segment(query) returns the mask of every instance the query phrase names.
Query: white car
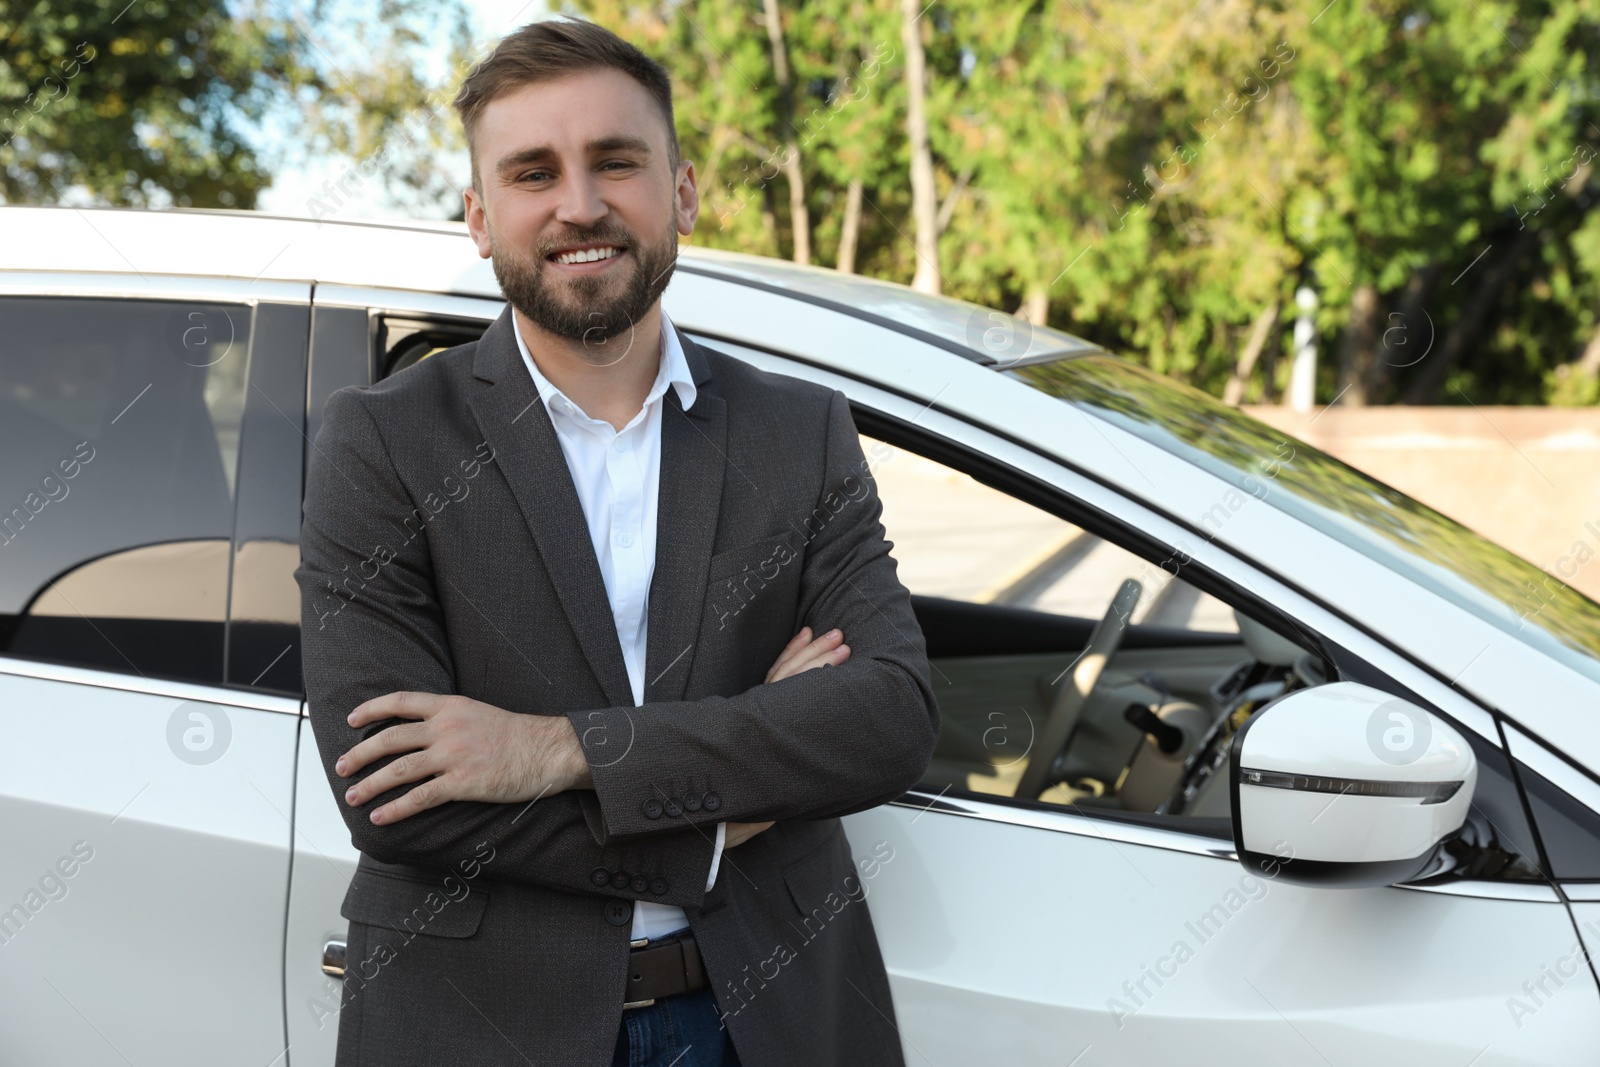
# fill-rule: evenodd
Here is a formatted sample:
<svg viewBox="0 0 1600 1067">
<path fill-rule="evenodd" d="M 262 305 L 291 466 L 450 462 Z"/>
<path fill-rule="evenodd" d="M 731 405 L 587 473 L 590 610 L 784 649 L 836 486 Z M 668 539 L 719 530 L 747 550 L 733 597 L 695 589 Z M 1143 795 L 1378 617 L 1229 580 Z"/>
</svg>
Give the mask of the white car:
<svg viewBox="0 0 1600 1067">
<path fill-rule="evenodd" d="M 840 388 L 850 399 L 933 664 L 943 732 L 924 785 L 896 802 L 845 819 L 885 958 L 908 1063 L 928 1065 L 1590 1065 L 1600 1052 L 1600 996 L 1590 955 L 1600 942 L 1600 608 L 1538 569 L 1383 485 L 1204 396 L 1063 334 L 975 306 L 827 270 L 685 247 L 664 304 L 695 339 L 762 367 Z M 303 474 L 326 397 L 476 337 L 504 306 L 492 273 L 458 225 L 313 222 L 240 213 L 1 208 L 0 215 L 0 1060 L 8 1065 L 148 1064 L 318 1067 L 333 1063 L 345 924 L 339 910 L 356 858 L 307 729 L 299 665 L 298 535 Z M 795 920 L 809 930 L 849 903 L 800 891 Z M 439 505 L 470 506 L 470 481 Z M 1592 556 L 1600 529 L 1572 534 Z"/>
</svg>

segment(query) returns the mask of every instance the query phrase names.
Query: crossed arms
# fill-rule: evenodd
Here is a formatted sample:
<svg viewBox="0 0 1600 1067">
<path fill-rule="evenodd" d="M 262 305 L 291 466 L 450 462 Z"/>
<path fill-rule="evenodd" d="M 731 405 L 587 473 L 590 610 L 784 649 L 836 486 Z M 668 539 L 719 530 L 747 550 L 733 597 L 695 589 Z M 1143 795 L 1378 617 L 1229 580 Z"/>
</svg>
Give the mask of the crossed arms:
<svg viewBox="0 0 1600 1067">
<path fill-rule="evenodd" d="M 591 871 L 609 865 L 662 873 L 670 887 L 660 903 L 699 905 L 713 854 L 714 826 L 840 816 L 893 799 L 921 778 L 937 737 L 938 721 L 922 640 L 879 523 L 880 507 L 843 394 L 832 396 L 822 493 L 805 515 L 824 514 L 802 556 L 798 620 L 815 633 L 836 627 L 851 637 L 844 654 L 797 637 L 762 684 L 740 694 L 539 716 L 501 710 L 459 695 L 427 536 L 409 540 L 333 616 L 325 610 L 332 589 L 410 518 L 415 508 L 361 392 L 347 388 L 330 397 L 311 463 L 302 525 L 302 643 L 311 723 L 326 772 L 357 848 L 383 862 L 452 867 L 487 840 L 495 846 L 495 877 L 592 894 Z M 652 820 L 643 802 L 672 795 L 685 780 L 710 784 L 722 800 L 718 808 Z M 630 738 L 627 758 L 612 759 L 604 743 Z"/>
</svg>

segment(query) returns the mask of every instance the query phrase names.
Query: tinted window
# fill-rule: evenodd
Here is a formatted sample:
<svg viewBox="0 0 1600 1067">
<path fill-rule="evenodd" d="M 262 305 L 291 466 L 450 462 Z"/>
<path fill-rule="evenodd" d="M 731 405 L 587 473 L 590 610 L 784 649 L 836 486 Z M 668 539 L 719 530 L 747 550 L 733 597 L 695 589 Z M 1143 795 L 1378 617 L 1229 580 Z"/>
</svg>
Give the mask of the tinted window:
<svg viewBox="0 0 1600 1067">
<path fill-rule="evenodd" d="M 220 683 L 240 432 L 253 312 L 243 305 L 67 298 L 0 298 L 0 653 L 151 676 Z"/>
</svg>

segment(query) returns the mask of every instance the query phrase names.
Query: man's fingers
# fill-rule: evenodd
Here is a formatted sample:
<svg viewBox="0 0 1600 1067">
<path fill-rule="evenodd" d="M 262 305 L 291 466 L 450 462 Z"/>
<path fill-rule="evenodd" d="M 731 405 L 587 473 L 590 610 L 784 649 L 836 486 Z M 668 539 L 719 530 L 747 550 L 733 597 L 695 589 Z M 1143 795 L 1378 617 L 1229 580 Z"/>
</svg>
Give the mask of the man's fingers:
<svg viewBox="0 0 1600 1067">
<path fill-rule="evenodd" d="M 438 768 L 431 756 L 428 748 L 407 753 L 346 790 L 345 797 L 348 804 L 353 807 L 358 807 L 400 784 L 422 780 L 437 772 Z"/>
<path fill-rule="evenodd" d="M 371 699 L 356 707 L 346 719 L 350 726 L 358 727 L 389 718 L 428 719 L 444 706 L 446 695 L 407 691 L 397 691 Z"/>
<path fill-rule="evenodd" d="M 335 772 L 342 777 L 348 777 L 369 764 L 386 755 L 410 751 L 426 747 L 429 741 L 428 728 L 424 722 L 398 724 L 384 729 L 373 736 L 355 745 L 336 761 Z"/>
<path fill-rule="evenodd" d="M 848 647 L 842 644 L 842 633 L 835 629 L 811 642 L 798 652 L 776 666 L 769 681 L 774 681 L 793 676 L 815 667 L 840 664 L 849 657 Z"/>
<path fill-rule="evenodd" d="M 388 824 L 396 822 L 455 798 L 452 791 L 452 784 L 448 776 L 438 776 L 430 779 L 414 787 L 403 795 L 373 811 L 368 818 L 375 824 Z"/>
<path fill-rule="evenodd" d="M 806 645 L 810 638 L 811 631 L 809 626 L 804 626 L 783 649 L 766 675 L 765 682 L 772 682 L 790 658 Z"/>
<path fill-rule="evenodd" d="M 842 639 L 842 634 L 837 630 L 833 630 L 801 645 L 793 651 L 785 650 L 774 667 L 773 680 L 791 676 L 809 668 L 817 660 L 835 647 Z M 790 648 L 794 648 L 795 642 L 791 641 Z"/>
</svg>

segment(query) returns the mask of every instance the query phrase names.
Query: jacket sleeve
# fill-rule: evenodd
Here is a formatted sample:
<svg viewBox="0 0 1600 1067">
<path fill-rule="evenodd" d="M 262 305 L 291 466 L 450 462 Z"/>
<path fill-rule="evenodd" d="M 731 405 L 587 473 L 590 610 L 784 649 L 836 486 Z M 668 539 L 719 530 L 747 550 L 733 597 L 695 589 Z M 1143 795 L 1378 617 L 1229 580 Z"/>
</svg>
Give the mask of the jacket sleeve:
<svg viewBox="0 0 1600 1067">
<path fill-rule="evenodd" d="M 382 862 L 444 867 L 470 863 L 483 842 L 494 846 L 493 876 L 572 892 L 632 896 L 684 907 L 701 904 L 717 838 L 715 826 L 680 826 L 625 845 L 605 844 L 597 797 L 587 790 L 567 791 L 523 805 L 454 800 L 382 827 L 370 822 L 369 812 L 406 792 L 414 783 L 397 786 L 355 809 L 344 801 L 344 789 L 398 757 L 382 758 L 347 780 L 334 773 L 335 760 L 358 742 L 396 721 L 374 723 L 358 731 L 346 723 L 347 714 L 366 700 L 398 690 L 454 695 L 458 690 L 422 512 L 415 508 L 360 392 L 350 386 L 331 395 L 310 463 L 303 509 L 300 564 L 295 573 L 301 592 L 304 677 L 310 722 L 329 784 L 357 849 Z M 666 892 L 637 891 L 639 874 L 658 888 L 665 879 Z M 600 882 L 626 872 L 628 885 Z"/>
<path fill-rule="evenodd" d="M 821 493 L 793 522 L 807 537 L 801 564 L 798 626 L 809 625 L 817 635 L 839 626 L 852 653 L 842 666 L 815 669 L 735 695 L 569 713 L 589 762 L 608 840 L 626 840 L 660 826 L 645 810 L 649 799 L 681 796 L 691 789 L 717 795 L 717 803 L 692 812 L 673 807 L 673 821 L 693 826 L 718 822 L 832 818 L 896 799 L 922 778 L 939 735 L 939 718 L 924 641 L 881 525 L 881 503 L 844 395 L 835 390 L 830 404 Z M 590 739 L 630 735 L 635 738 L 625 759 L 611 761 Z"/>
</svg>

